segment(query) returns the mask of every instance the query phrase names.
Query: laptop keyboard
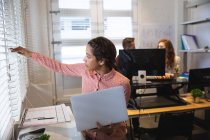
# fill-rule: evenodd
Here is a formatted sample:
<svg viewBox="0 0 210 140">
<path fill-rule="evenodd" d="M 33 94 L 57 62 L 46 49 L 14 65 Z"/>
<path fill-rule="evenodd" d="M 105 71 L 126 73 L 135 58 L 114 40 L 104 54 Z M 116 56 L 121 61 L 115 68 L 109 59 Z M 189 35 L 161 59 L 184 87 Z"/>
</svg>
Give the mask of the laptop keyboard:
<svg viewBox="0 0 210 140">
<path fill-rule="evenodd" d="M 169 77 L 161 76 L 163 77 L 159 76 L 146 76 L 147 81 L 153 81 L 151 82 L 156 81 L 158 82 L 159 80 L 160 82 L 163 81 L 172 81 L 173 79 L 173 77 Z"/>
<path fill-rule="evenodd" d="M 169 82 L 174 80 L 171 78 L 167 78 L 159 79 L 153 78 L 155 79 L 147 79 L 147 81 L 156 82 Z"/>
</svg>

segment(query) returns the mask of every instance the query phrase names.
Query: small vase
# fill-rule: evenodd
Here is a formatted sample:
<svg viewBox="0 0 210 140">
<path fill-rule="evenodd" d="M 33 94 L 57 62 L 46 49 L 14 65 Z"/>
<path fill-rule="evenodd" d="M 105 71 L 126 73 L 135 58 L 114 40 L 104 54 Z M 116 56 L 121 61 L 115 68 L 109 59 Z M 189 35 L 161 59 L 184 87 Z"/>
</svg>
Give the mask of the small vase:
<svg viewBox="0 0 210 140">
<path fill-rule="evenodd" d="M 174 79 L 177 79 L 179 77 L 179 73 L 177 72 L 175 73 L 174 74 Z"/>
</svg>

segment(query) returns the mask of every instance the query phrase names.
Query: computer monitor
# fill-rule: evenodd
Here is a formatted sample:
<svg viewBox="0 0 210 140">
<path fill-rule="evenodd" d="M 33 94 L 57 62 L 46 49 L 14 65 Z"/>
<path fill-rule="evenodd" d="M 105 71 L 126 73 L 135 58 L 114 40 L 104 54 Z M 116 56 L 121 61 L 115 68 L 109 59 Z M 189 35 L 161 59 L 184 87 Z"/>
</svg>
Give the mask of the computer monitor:
<svg viewBox="0 0 210 140">
<path fill-rule="evenodd" d="M 189 76 L 188 91 L 190 91 L 195 88 L 200 88 L 198 89 L 204 90 L 205 87 L 210 87 L 210 68 L 201 68 L 199 69 L 191 69 L 189 72 Z"/>
<path fill-rule="evenodd" d="M 130 49 L 126 50 L 119 50 L 119 60 L 118 71 L 119 71 L 124 75 L 130 79 L 132 79 L 132 76 L 136 75 L 137 77 L 138 73 L 138 70 L 144 70 L 146 71 L 146 75 L 151 76 L 161 76 L 165 75 L 165 49 Z"/>
</svg>

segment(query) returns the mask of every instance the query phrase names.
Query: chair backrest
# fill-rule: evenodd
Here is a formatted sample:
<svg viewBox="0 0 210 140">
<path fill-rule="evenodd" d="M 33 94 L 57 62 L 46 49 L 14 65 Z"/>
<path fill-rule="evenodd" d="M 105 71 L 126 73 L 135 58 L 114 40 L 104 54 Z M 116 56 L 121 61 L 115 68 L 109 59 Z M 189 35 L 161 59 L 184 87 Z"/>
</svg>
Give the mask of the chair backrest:
<svg viewBox="0 0 210 140">
<path fill-rule="evenodd" d="M 157 134 L 157 138 L 158 140 L 162 140 L 166 139 L 170 137 L 179 136 L 183 136 L 188 138 L 189 140 L 192 136 L 193 123 L 194 117 L 194 112 L 192 111 L 188 111 L 186 112 L 167 113 L 164 113 L 160 115 L 159 125 L 158 127 Z"/>
</svg>

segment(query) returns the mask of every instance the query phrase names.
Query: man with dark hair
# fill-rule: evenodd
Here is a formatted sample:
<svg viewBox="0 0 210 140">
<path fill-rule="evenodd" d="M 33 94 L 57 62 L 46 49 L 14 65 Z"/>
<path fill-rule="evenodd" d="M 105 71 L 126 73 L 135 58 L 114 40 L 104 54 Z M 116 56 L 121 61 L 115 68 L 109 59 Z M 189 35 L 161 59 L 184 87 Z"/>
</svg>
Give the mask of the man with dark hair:
<svg viewBox="0 0 210 140">
<path fill-rule="evenodd" d="M 126 49 L 124 50 L 129 49 L 135 49 L 135 39 L 132 37 L 127 37 L 123 39 L 122 43 L 123 49 Z M 116 66 L 119 66 L 119 56 L 117 56 L 116 59 Z"/>
<path fill-rule="evenodd" d="M 123 48 L 126 49 L 135 49 L 135 38 L 131 37 L 127 37 L 123 39 L 122 44 Z"/>
</svg>

